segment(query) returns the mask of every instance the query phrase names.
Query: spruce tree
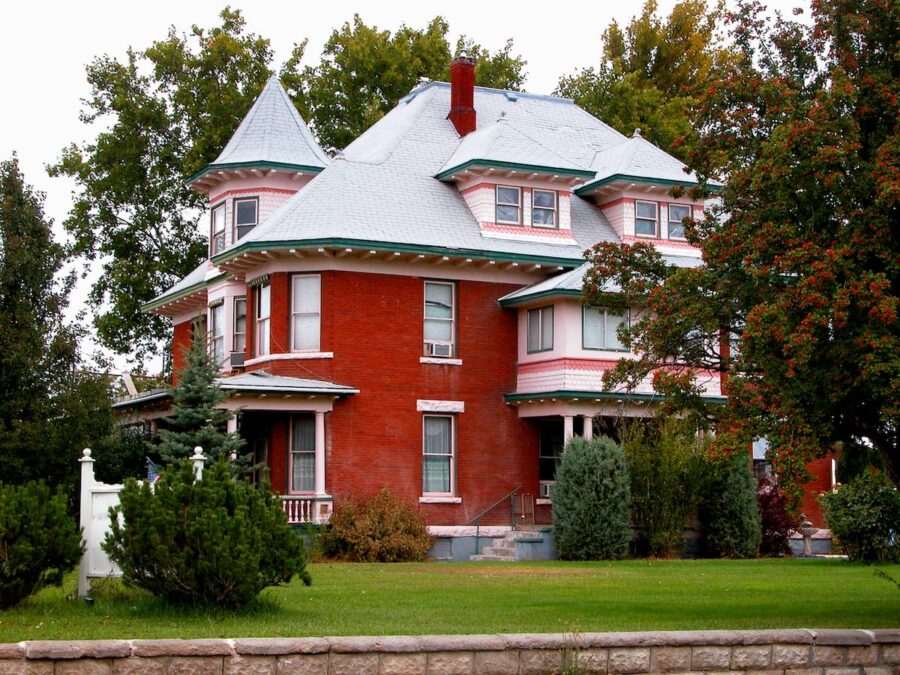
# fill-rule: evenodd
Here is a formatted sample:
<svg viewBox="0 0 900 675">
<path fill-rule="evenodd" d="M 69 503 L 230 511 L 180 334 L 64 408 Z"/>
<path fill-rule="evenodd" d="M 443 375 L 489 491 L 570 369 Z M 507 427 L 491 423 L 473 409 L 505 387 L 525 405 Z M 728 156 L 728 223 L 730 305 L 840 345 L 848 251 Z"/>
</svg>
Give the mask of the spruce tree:
<svg viewBox="0 0 900 675">
<path fill-rule="evenodd" d="M 186 355 L 186 363 L 172 392 L 174 400 L 174 416 L 168 420 L 169 429 L 160 429 L 161 443 L 157 449 L 164 462 L 173 463 L 191 456 L 196 446 L 200 446 L 207 457 L 236 457 L 244 442 L 237 433 L 227 433 L 223 430 L 232 413 L 220 407 L 225 398 L 225 394 L 216 383 L 217 369 L 209 353 L 205 334 L 195 330 L 191 346 Z"/>
</svg>

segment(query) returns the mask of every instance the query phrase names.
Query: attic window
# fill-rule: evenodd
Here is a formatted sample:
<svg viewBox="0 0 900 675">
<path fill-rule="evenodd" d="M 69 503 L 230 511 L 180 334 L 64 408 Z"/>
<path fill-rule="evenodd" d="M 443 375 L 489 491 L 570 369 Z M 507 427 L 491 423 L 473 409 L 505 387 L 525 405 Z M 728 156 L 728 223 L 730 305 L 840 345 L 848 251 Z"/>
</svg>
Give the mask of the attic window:
<svg viewBox="0 0 900 675">
<path fill-rule="evenodd" d="M 669 204 L 668 209 L 668 237 L 671 239 L 685 239 L 685 234 L 683 220 L 689 217 L 690 208 L 686 205 Z"/>
<path fill-rule="evenodd" d="M 532 191 L 532 225 L 538 227 L 556 227 L 557 199 L 557 193 L 553 191 L 539 190 L 536 189 Z"/>
<path fill-rule="evenodd" d="M 514 224 L 518 225 L 522 223 L 521 216 L 521 189 L 517 187 L 496 186 L 496 223 Z"/>
<path fill-rule="evenodd" d="M 239 240 L 251 231 L 258 223 L 258 197 L 234 199 L 235 236 L 235 240 Z"/>
<path fill-rule="evenodd" d="M 637 201 L 635 204 L 635 233 L 638 236 L 651 237 L 658 237 L 658 204 L 654 202 L 647 202 Z"/>
</svg>

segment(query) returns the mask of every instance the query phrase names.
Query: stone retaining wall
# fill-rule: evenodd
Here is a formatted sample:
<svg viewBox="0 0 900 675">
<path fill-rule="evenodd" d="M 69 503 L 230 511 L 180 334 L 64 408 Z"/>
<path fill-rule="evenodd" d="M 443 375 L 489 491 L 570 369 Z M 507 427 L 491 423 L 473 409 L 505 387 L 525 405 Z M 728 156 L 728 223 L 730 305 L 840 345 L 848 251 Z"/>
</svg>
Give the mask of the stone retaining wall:
<svg viewBox="0 0 900 675">
<path fill-rule="evenodd" d="M 167 640 L 37 641 L 0 645 L 0 674 L 106 675 L 115 673 L 292 675 L 297 674 L 444 674 L 617 673 L 727 671 L 782 673 L 818 673 L 822 675 L 877 674 L 900 674 L 900 630 L 796 630 L 481 635 L 459 636 L 294 638 Z"/>
</svg>

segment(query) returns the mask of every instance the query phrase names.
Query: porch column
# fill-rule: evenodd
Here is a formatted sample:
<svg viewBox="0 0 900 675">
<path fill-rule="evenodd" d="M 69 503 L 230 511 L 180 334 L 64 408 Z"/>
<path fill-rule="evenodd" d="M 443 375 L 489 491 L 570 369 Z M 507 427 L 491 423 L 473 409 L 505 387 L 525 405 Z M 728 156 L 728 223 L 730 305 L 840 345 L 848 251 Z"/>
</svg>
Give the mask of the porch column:
<svg viewBox="0 0 900 675">
<path fill-rule="evenodd" d="M 583 424 L 583 437 L 587 440 L 591 440 L 593 435 L 592 417 L 593 416 L 589 415 L 582 416 Z"/>
<path fill-rule="evenodd" d="M 570 415 L 563 415 L 564 427 L 564 444 L 566 444 L 570 441 L 574 434 L 574 416 Z"/>
<path fill-rule="evenodd" d="M 229 435 L 237 432 L 237 414 L 232 412 L 232 415 L 227 419 L 226 424 L 226 431 Z M 232 452 L 229 456 L 232 461 L 236 460 L 237 456 L 236 452 Z"/>
<path fill-rule="evenodd" d="M 326 494 L 325 487 L 325 429 L 324 412 L 315 412 L 315 491 L 317 496 L 322 496 Z"/>
</svg>

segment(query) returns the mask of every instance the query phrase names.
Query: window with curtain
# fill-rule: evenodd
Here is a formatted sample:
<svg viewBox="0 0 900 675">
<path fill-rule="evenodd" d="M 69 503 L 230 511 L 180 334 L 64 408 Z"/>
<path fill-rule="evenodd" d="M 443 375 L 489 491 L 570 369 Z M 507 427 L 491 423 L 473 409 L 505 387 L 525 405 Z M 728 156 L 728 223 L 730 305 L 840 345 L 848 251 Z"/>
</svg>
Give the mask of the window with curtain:
<svg viewBox="0 0 900 675">
<path fill-rule="evenodd" d="M 453 417 L 447 416 L 426 415 L 423 419 L 423 494 L 430 494 L 452 495 L 454 490 L 454 481 L 453 476 L 454 466 Z"/>
<path fill-rule="evenodd" d="M 225 249 L 225 232 L 226 210 L 224 203 L 213 208 L 211 212 L 210 254 L 214 255 Z"/>
<path fill-rule="evenodd" d="M 210 356 L 212 357 L 216 366 L 221 366 L 225 359 L 224 345 L 225 333 L 225 322 L 224 303 L 209 307 L 209 325 L 210 329 L 208 335 Z"/>
<path fill-rule="evenodd" d="M 557 223 L 557 193 L 553 191 L 539 190 L 532 190 L 532 225 L 539 227 L 556 227 Z"/>
<path fill-rule="evenodd" d="M 239 240 L 251 231 L 258 223 L 258 197 L 249 198 L 235 199 L 234 204 L 235 234 L 235 241 Z"/>
<path fill-rule="evenodd" d="M 236 297 L 234 301 L 233 326 L 233 340 L 232 351 L 239 352 L 244 352 L 246 348 L 247 303 L 245 297 Z"/>
<path fill-rule="evenodd" d="M 292 349 L 296 351 L 307 350 L 318 351 L 320 347 L 321 303 L 321 280 L 319 275 L 293 275 L 292 280 Z"/>
<path fill-rule="evenodd" d="M 654 202 L 649 202 L 637 201 L 635 204 L 635 234 L 639 236 L 654 237 L 658 237 L 658 204 Z"/>
<path fill-rule="evenodd" d="M 671 239 L 685 239 L 685 234 L 683 220 L 690 215 L 690 207 L 686 205 L 668 204 L 668 237 Z"/>
<path fill-rule="evenodd" d="M 583 349 L 592 349 L 626 351 L 618 336 L 617 331 L 622 324 L 627 323 L 629 317 L 627 310 L 612 310 L 596 307 L 583 307 Z"/>
<path fill-rule="evenodd" d="M 271 306 L 271 289 L 270 284 L 266 283 L 257 287 L 256 292 L 256 336 L 255 347 L 257 356 L 269 355 L 270 335 L 270 325 L 269 325 Z"/>
<path fill-rule="evenodd" d="M 291 492 L 313 492 L 315 488 L 315 414 L 297 414 L 292 417 L 290 488 Z"/>
<path fill-rule="evenodd" d="M 425 281 L 424 330 L 425 356 L 453 356 L 455 351 L 454 346 L 455 288 L 453 283 Z M 435 346 L 440 344 L 441 348 Z"/>
<path fill-rule="evenodd" d="M 553 306 L 548 306 L 527 311 L 527 352 L 530 353 L 553 350 Z"/>
<path fill-rule="evenodd" d="M 496 186 L 496 223 L 518 224 L 522 224 L 521 207 L 521 189 L 517 187 Z"/>
</svg>

